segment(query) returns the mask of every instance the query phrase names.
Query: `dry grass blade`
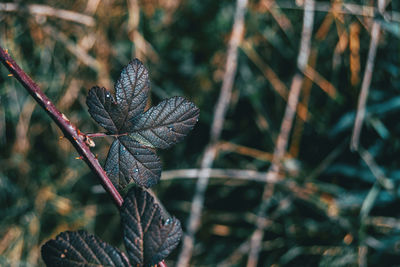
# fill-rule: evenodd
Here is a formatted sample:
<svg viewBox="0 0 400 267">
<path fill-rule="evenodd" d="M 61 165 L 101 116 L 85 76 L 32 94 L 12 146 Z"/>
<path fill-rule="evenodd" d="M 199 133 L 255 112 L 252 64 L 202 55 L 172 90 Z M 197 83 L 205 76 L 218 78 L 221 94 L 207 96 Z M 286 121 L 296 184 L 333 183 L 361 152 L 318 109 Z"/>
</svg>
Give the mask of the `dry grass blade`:
<svg viewBox="0 0 400 267">
<path fill-rule="evenodd" d="M 247 6 L 247 0 L 237 0 L 236 4 L 236 8 L 232 33 L 230 38 L 224 76 L 219 98 L 217 103 L 210 133 L 211 141 L 204 153 L 201 163 L 201 169 L 198 174 L 199 178 L 196 185 L 196 191 L 192 202 L 190 214 L 187 225 L 187 232 L 183 239 L 183 246 L 178 258 L 177 266 L 188 266 L 193 251 L 194 243 L 194 236 L 200 224 L 202 209 L 203 209 L 204 197 L 210 175 L 208 169 L 212 166 L 217 150 L 215 145 L 219 138 L 222 131 L 225 115 L 231 96 L 233 84 L 237 68 L 238 48 L 242 40 L 244 32 L 244 17 Z"/>
<path fill-rule="evenodd" d="M 0 3 L 0 11 L 11 12 L 18 12 L 25 9 L 31 14 L 35 15 L 55 17 L 61 19 L 78 23 L 83 24 L 87 26 L 95 26 L 95 21 L 93 17 L 83 14 L 72 11 L 61 9 L 57 9 L 46 5 L 34 4 L 28 5 L 26 6 L 14 3 Z"/>
<path fill-rule="evenodd" d="M 265 183 L 265 182 L 270 183 L 276 183 L 280 181 L 277 179 L 271 179 L 267 180 L 265 179 L 267 172 L 260 172 L 253 170 L 231 169 L 217 169 L 211 168 L 209 169 L 204 169 L 210 177 L 218 179 L 235 179 L 247 181 L 255 181 Z M 201 170 L 202 169 L 180 169 L 176 170 L 171 170 L 163 171 L 161 177 L 162 181 L 170 180 L 183 179 L 197 179 Z"/>
<path fill-rule="evenodd" d="M 47 26 L 43 27 L 43 31 L 50 36 L 52 36 L 57 40 L 63 44 L 64 44 L 68 51 L 70 51 L 80 62 L 96 71 L 98 71 L 100 67 L 100 65 L 98 61 L 90 55 L 89 55 L 87 51 L 78 44 L 77 44 L 72 41 L 63 33 L 59 31 L 55 28 L 51 26 Z"/>
<path fill-rule="evenodd" d="M 272 68 L 262 60 L 255 50 L 250 40 L 246 40 L 242 43 L 241 47 L 243 51 L 256 66 L 262 71 L 264 75 L 271 84 L 274 90 L 286 101 L 288 100 L 288 90 L 285 84 L 280 80 L 278 76 Z M 300 103 L 298 106 L 297 114 L 304 122 L 308 119 L 306 114 L 310 115 L 307 110 L 307 107 Z"/>
<path fill-rule="evenodd" d="M 267 179 L 277 178 L 281 167 L 281 162 L 286 151 L 289 139 L 289 135 L 292 128 L 295 113 L 299 99 L 300 92 L 304 76 L 298 72 L 293 79 L 284 116 L 282 121 L 281 128 L 274 151 L 273 161 L 267 174 Z M 273 193 L 274 187 L 267 184 L 264 189 L 263 198 L 258 212 L 257 227 L 251 238 L 249 257 L 247 263 L 247 267 L 255 267 L 258 263 L 259 254 L 261 250 L 261 244 L 264 233 L 263 226 L 264 216 L 269 200 Z M 311 38 L 314 20 L 314 10 L 315 2 L 312 0 L 305 1 L 303 28 L 299 54 L 297 60 L 297 65 L 300 71 L 305 71 L 310 54 L 311 44 Z"/>
<path fill-rule="evenodd" d="M 343 3 L 341 0 L 340 3 L 334 3 L 339 7 L 334 11 L 342 14 L 362 16 L 367 17 L 374 17 L 378 10 L 378 9 L 372 6 L 361 5 L 348 3 Z M 301 10 L 305 8 L 299 6 L 293 1 L 279 1 L 276 8 L 289 9 L 296 9 Z M 328 3 L 321 2 L 317 2 L 315 6 L 315 11 L 322 12 L 331 12 L 332 4 Z M 385 18 L 390 21 L 396 22 L 400 22 L 400 13 L 392 11 L 393 12 L 388 12 L 383 14 Z"/>
<path fill-rule="evenodd" d="M 364 75 L 361 87 L 361 91 L 359 97 L 355 122 L 352 135 L 351 144 L 351 149 L 357 151 L 359 146 L 359 142 L 363 121 L 365 117 L 366 109 L 366 104 L 372 78 L 373 68 L 374 68 L 375 58 L 379 40 L 380 32 L 380 26 L 377 22 L 373 22 L 371 33 L 371 38 L 367 61 Z"/>
</svg>

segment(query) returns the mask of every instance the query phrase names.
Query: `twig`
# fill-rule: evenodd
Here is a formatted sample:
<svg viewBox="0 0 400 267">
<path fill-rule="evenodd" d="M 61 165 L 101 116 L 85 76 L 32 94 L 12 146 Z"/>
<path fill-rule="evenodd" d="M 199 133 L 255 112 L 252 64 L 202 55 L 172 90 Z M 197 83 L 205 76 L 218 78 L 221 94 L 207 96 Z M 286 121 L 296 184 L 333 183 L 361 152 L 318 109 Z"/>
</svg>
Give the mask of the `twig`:
<svg viewBox="0 0 400 267">
<path fill-rule="evenodd" d="M 246 181 L 255 181 L 265 183 L 276 183 L 281 180 L 276 179 L 272 179 L 266 180 L 266 172 L 259 172 L 252 170 L 230 169 L 213 169 L 202 169 L 207 171 L 210 177 L 220 179 L 238 179 Z M 180 169 L 176 170 L 171 170 L 163 171 L 161 178 L 162 181 L 169 180 L 189 178 L 193 179 L 198 177 L 201 169 Z"/>
<path fill-rule="evenodd" d="M 44 32 L 50 36 L 51 36 L 65 45 L 68 51 L 70 51 L 77 59 L 77 60 L 81 62 L 85 65 L 91 68 L 96 71 L 99 71 L 100 65 L 98 61 L 87 53 L 88 52 L 78 44 L 70 40 L 64 33 L 59 31 L 55 28 L 49 25 L 42 28 Z"/>
<path fill-rule="evenodd" d="M 316 84 L 326 93 L 332 98 L 335 99 L 337 95 L 337 90 L 334 85 L 327 80 L 313 68 L 309 66 L 305 66 L 307 67 L 304 70 L 304 75 L 309 78 L 312 82 Z"/>
<path fill-rule="evenodd" d="M 28 151 L 30 145 L 28 137 L 28 131 L 31 119 L 32 114 L 35 108 L 35 102 L 30 99 L 27 99 L 24 104 L 19 117 L 18 123 L 16 127 L 16 140 L 13 146 L 13 151 L 17 153 L 24 154 Z"/>
<path fill-rule="evenodd" d="M 0 11 L 13 12 L 18 12 L 22 11 L 27 10 L 28 13 L 36 15 L 45 16 L 49 16 L 59 18 L 65 20 L 71 21 L 89 26 L 95 26 L 95 21 L 93 17 L 83 14 L 72 11 L 61 9 L 57 9 L 46 5 L 34 4 L 28 5 L 24 5 L 13 3 L 0 3 Z"/>
<path fill-rule="evenodd" d="M 367 265 L 367 259 L 368 247 L 365 245 L 360 245 L 358 249 L 358 266 L 361 267 L 366 267 Z"/>
<path fill-rule="evenodd" d="M 291 131 L 299 98 L 302 82 L 304 76 L 303 74 L 306 68 L 310 53 L 312 32 L 314 19 L 314 10 L 315 4 L 314 0 L 306 0 L 304 7 L 304 15 L 302 35 L 299 54 L 297 60 L 297 66 L 299 70 L 295 75 L 292 81 L 287 104 L 280 131 L 274 151 L 272 163 L 267 174 L 266 179 L 278 179 L 278 174 L 282 167 L 281 162 L 286 152 L 290 131 Z M 264 189 L 263 198 L 258 213 L 257 228 L 252 235 L 250 245 L 250 249 L 247 267 L 255 267 L 258 263 L 258 259 L 261 248 L 261 244 L 264 233 L 263 225 L 264 219 L 264 215 L 268 206 L 269 201 L 274 189 L 272 186 L 267 184 Z"/>
<path fill-rule="evenodd" d="M 393 191 L 394 187 L 394 184 L 392 180 L 391 180 L 387 177 L 386 176 L 384 172 L 378 165 L 375 161 L 373 157 L 369 152 L 369 151 L 365 149 L 361 146 L 359 146 L 358 151 L 358 152 L 360 156 L 367 166 L 371 172 L 375 177 L 376 178 L 378 183 L 384 188 L 389 191 Z"/>
<path fill-rule="evenodd" d="M 140 8 L 138 0 L 128 0 L 128 11 L 129 15 L 128 24 L 128 31 L 130 40 L 135 44 L 134 56 L 144 60 L 146 57 L 150 59 L 154 62 L 159 62 L 159 57 L 157 53 L 150 43 L 147 41 L 139 31 L 140 13 Z"/>
<path fill-rule="evenodd" d="M 227 267 L 235 265 L 243 256 L 243 255 L 247 254 L 250 248 L 250 240 L 248 239 L 245 241 L 232 252 L 230 256 L 223 261 L 218 264 L 217 266 L 220 267 Z"/>
<path fill-rule="evenodd" d="M 47 113 L 62 131 L 67 139 L 70 141 L 87 165 L 96 173 L 105 189 L 110 195 L 115 203 L 119 208 L 122 204 L 123 200 L 121 196 L 107 176 L 105 172 L 96 158 L 91 152 L 85 141 L 85 135 L 80 132 L 68 119 L 65 115 L 61 113 L 42 91 L 37 84 L 33 82 L 31 78 L 25 73 L 2 47 L 0 47 L 0 60 L 4 65 L 25 88 L 38 103 Z"/>
<path fill-rule="evenodd" d="M 228 151 L 247 156 L 260 160 L 270 162 L 272 159 L 272 153 L 265 152 L 257 149 L 235 144 L 230 142 L 219 142 L 218 146 L 218 150 L 219 152 L 224 151 Z"/>
<path fill-rule="evenodd" d="M 219 138 L 222 130 L 228 104 L 230 100 L 234 79 L 237 68 L 238 46 L 242 40 L 244 32 L 244 17 L 247 6 L 247 0 L 237 0 L 236 4 L 236 8 L 232 33 L 230 38 L 224 77 L 219 98 L 216 107 L 210 135 L 211 140 L 204 153 L 201 163 L 201 169 L 198 174 L 199 178 L 197 181 L 195 194 L 192 202 L 190 214 L 187 225 L 187 232 L 183 239 L 182 249 L 178 257 L 177 266 L 184 267 L 188 266 L 193 251 L 194 243 L 194 236 L 200 224 L 202 209 L 203 209 L 204 197 L 210 175 L 209 168 L 212 166 L 217 150 L 215 145 Z"/>
<path fill-rule="evenodd" d="M 278 76 L 270 66 L 262 61 L 253 46 L 251 40 L 244 40 L 241 46 L 243 51 L 263 73 L 264 75 L 271 84 L 274 90 L 286 101 L 288 100 L 288 90 L 285 84 L 280 80 Z M 305 121 L 307 120 L 307 118 L 303 115 L 307 113 L 307 109 L 304 105 L 300 103 L 297 111 L 298 117 Z"/>
<path fill-rule="evenodd" d="M 346 139 L 346 140 L 333 149 L 318 165 L 306 178 L 307 181 L 311 181 L 315 179 L 329 167 L 333 162 L 337 158 L 347 145 L 348 143 L 348 139 Z"/>
<path fill-rule="evenodd" d="M 374 21 L 372 25 L 371 38 L 366 67 L 361 87 L 361 91 L 359 97 L 356 116 L 355 122 L 353 130 L 351 142 L 350 146 L 352 150 L 357 151 L 359 144 L 359 140 L 362 126 L 366 111 L 366 103 L 369 92 L 372 76 L 377 48 L 380 34 L 380 24 Z"/>
<path fill-rule="evenodd" d="M 372 6 L 360 5 L 348 3 L 338 3 L 336 2 L 332 5 L 338 5 L 339 7 L 334 10 L 334 12 L 344 14 L 350 15 L 354 15 L 368 17 L 374 17 L 379 10 Z M 281 0 L 276 3 L 272 8 L 288 9 L 292 9 L 303 10 L 304 7 L 296 5 L 295 1 L 285 1 Z M 320 12 L 333 12 L 331 3 L 320 2 L 316 2 L 315 11 Z M 392 12 L 387 12 L 383 13 L 384 18 L 389 21 L 400 22 L 400 12 L 390 11 Z"/>
</svg>

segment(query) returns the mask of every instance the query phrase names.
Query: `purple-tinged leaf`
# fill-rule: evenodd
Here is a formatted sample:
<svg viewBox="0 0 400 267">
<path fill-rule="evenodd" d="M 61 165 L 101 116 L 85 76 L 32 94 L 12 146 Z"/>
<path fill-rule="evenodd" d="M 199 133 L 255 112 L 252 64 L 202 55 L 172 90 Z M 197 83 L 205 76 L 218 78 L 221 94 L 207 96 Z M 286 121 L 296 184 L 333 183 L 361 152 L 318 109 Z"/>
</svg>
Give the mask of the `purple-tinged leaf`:
<svg viewBox="0 0 400 267">
<path fill-rule="evenodd" d="M 150 87 L 150 83 L 147 70 L 142 63 L 138 59 L 134 59 L 123 69 L 120 76 L 115 85 L 116 96 L 117 102 L 120 108 L 123 112 L 123 117 L 121 118 L 123 127 L 120 131 L 126 131 L 131 127 L 130 123 L 134 122 L 135 118 L 139 115 L 141 115 L 144 110 L 148 96 L 148 94 Z"/>
<path fill-rule="evenodd" d="M 138 185 L 148 188 L 154 185 L 159 181 L 161 173 L 161 163 L 159 158 L 153 150 L 139 143 L 127 136 L 121 136 L 115 140 L 112 144 L 107 157 L 105 165 L 105 170 L 114 185 L 119 189 L 123 189 L 134 180 Z"/>
<path fill-rule="evenodd" d="M 194 126 L 198 119 L 199 113 L 199 109 L 191 102 L 182 97 L 173 97 L 163 101 L 156 106 L 149 109 L 137 120 L 133 127 L 132 132 L 129 136 L 143 144 L 153 147 L 165 149 L 181 141 Z"/>
<path fill-rule="evenodd" d="M 105 165 L 105 169 L 110 178 L 118 189 L 122 189 L 134 180 L 138 185 L 148 188 L 157 183 L 161 174 L 161 163 L 152 148 L 168 148 L 182 140 L 198 121 L 199 109 L 191 102 L 181 97 L 174 97 L 163 101 L 158 105 L 143 113 L 148 95 L 150 84 L 147 70 L 138 59 L 134 59 L 123 69 L 120 76 L 115 85 L 116 99 L 104 88 L 95 87 L 90 90 L 87 98 L 87 102 L 91 116 L 110 133 L 119 135 L 118 139 L 111 146 Z"/>
<path fill-rule="evenodd" d="M 93 119 L 100 125 L 111 133 L 117 133 L 122 126 L 122 121 L 121 116 L 123 116 L 119 109 L 117 104 L 114 99 L 111 93 L 107 89 L 96 86 L 90 89 L 86 101 L 87 105 L 89 108 L 89 112 Z"/>
<path fill-rule="evenodd" d="M 151 266 L 156 264 L 163 260 L 169 255 L 172 250 L 176 248 L 182 235 L 182 230 L 179 220 L 173 217 L 166 219 L 163 215 L 159 206 L 154 202 L 154 198 L 149 193 L 138 187 L 133 187 L 128 193 L 124 200 L 121 210 L 121 215 L 124 234 L 124 239 L 125 245 L 130 261 L 139 264 L 139 266 Z"/>
<path fill-rule="evenodd" d="M 126 256 L 116 248 L 102 241 L 94 235 L 90 235 L 85 231 L 72 232 L 68 231 L 67 232 L 63 232 L 58 235 L 55 240 L 50 240 L 43 245 L 41 250 L 43 259 L 47 267 L 71 267 L 94 266 L 101 267 L 105 266 L 114 267 L 126 267 L 131 266 Z"/>
</svg>

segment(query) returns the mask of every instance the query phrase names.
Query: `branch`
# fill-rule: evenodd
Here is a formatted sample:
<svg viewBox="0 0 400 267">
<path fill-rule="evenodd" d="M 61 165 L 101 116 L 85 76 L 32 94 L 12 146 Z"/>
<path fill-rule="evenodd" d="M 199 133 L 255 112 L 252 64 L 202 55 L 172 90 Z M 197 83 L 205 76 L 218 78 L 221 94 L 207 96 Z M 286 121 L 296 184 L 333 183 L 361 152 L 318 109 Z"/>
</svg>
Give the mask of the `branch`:
<svg viewBox="0 0 400 267">
<path fill-rule="evenodd" d="M 76 126 L 71 123 L 67 117 L 58 110 L 55 106 L 41 90 L 37 84 L 25 73 L 2 47 L 0 47 L 0 60 L 10 72 L 25 88 L 29 93 L 47 113 L 62 131 L 67 139 L 70 141 L 82 158 L 91 169 L 97 175 L 100 180 L 102 185 L 112 198 L 115 203 L 119 208 L 122 204 L 123 200 L 121 196 L 107 176 L 105 172 L 96 158 L 91 152 L 86 142 L 87 141 L 86 137 Z"/>
</svg>

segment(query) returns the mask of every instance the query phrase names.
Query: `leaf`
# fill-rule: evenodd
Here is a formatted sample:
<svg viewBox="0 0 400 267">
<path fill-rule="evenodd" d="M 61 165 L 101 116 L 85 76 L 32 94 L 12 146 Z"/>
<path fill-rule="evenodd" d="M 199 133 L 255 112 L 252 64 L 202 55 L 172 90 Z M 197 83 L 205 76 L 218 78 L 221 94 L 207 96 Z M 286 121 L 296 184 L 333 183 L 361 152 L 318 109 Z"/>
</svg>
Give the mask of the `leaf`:
<svg viewBox="0 0 400 267">
<path fill-rule="evenodd" d="M 100 125 L 111 133 L 117 133 L 122 126 L 122 122 L 120 118 L 122 114 L 121 113 L 113 97 L 107 89 L 96 86 L 90 89 L 86 101 L 87 105 L 89 108 L 89 112 L 93 119 Z"/>
<path fill-rule="evenodd" d="M 150 87 L 150 83 L 147 70 L 142 63 L 138 59 L 134 59 L 123 69 L 119 78 L 116 83 L 115 87 L 117 103 L 118 103 L 123 113 L 122 122 L 122 127 L 121 131 L 127 130 L 131 127 L 130 123 L 134 122 L 135 117 L 142 114 L 146 105 L 148 94 Z"/>
<path fill-rule="evenodd" d="M 85 231 L 72 232 L 68 231 L 67 232 L 63 232 L 58 235 L 55 240 L 50 240 L 43 245 L 41 250 L 43 259 L 47 267 L 57 267 L 61 266 L 65 267 L 86 266 L 110 266 L 108 267 L 117 266 L 131 266 L 128 261 L 125 255 L 117 249 L 101 240 L 95 236 L 89 234 Z"/>
<path fill-rule="evenodd" d="M 174 97 L 163 101 L 158 105 L 143 113 L 148 95 L 150 84 L 147 70 L 138 59 L 134 59 L 123 69 L 120 76 L 115 85 L 116 99 L 104 88 L 94 87 L 88 92 L 87 103 L 91 117 L 110 133 L 118 136 L 111 146 L 104 168 L 117 189 L 123 189 L 134 180 L 139 185 L 147 188 L 152 186 L 159 181 L 161 173 L 161 163 L 155 152 L 149 148 L 168 148 L 182 140 L 195 125 L 199 115 L 199 109 L 191 102 L 181 97 Z"/>
<path fill-rule="evenodd" d="M 154 185 L 159 181 L 161 173 L 161 163 L 159 158 L 154 151 L 144 146 L 127 136 L 121 136 L 115 140 L 112 144 L 107 157 L 105 165 L 105 171 L 113 183 L 118 189 L 122 189 L 133 180 L 139 185 L 148 188 Z"/>
<path fill-rule="evenodd" d="M 172 250 L 176 248 L 182 235 L 182 231 L 179 219 L 173 218 L 164 219 L 160 207 L 155 203 L 154 199 L 149 193 L 138 187 L 133 187 L 128 193 L 124 200 L 121 210 L 122 224 L 124 232 L 124 241 L 130 262 L 146 266 L 154 265 L 163 260 L 169 255 Z"/>
<path fill-rule="evenodd" d="M 173 97 L 163 101 L 156 106 L 151 108 L 140 117 L 132 129 L 133 132 L 129 136 L 142 143 L 148 146 L 166 149 L 181 141 L 194 126 L 198 120 L 199 110 L 193 103 L 181 97 Z"/>
</svg>

